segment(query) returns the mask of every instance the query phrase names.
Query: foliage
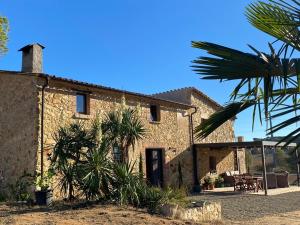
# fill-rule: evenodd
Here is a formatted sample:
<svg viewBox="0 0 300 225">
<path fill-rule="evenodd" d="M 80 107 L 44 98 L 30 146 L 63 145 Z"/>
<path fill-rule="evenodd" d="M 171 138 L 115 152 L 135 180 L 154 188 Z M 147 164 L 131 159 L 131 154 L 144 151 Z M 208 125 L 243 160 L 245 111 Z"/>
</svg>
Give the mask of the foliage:
<svg viewBox="0 0 300 225">
<path fill-rule="evenodd" d="M 135 205 L 139 205 L 140 203 L 139 195 L 138 194 L 138 190 L 141 185 L 141 181 L 139 177 L 139 174 L 135 173 L 134 172 L 134 162 L 133 164 L 127 163 L 115 163 L 113 169 L 113 173 L 114 178 L 112 182 L 113 190 L 113 197 L 117 202 L 118 204 L 123 205 L 131 204 Z"/>
<path fill-rule="evenodd" d="M 47 190 L 49 189 L 52 182 L 52 179 L 54 175 L 54 173 L 51 169 L 45 172 L 44 173 L 42 177 L 41 174 L 42 173 L 38 173 L 35 177 L 35 182 L 34 182 L 38 190 L 39 189 L 43 191 Z"/>
<path fill-rule="evenodd" d="M 105 197 L 109 195 L 111 191 L 110 184 L 112 181 L 112 164 L 108 156 L 109 151 L 108 142 L 105 140 L 103 140 L 99 147 L 95 149 L 88 151 L 86 157 L 86 162 L 80 163 L 79 166 L 79 170 L 80 172 L 78 177 L 80 178 L 79 182 L 79 188 L 85 195 L 87 199 L 99 199 Z"/>
<path fill-rule="evenodd" d="M 214 183 L 214 179 L 210 176 L 206 176 L 204 179 L 204 183 L 205 185 L 209 185 Z"/>
<path fill-rule="evenodd" d="M 299 31 L 300 7 L 300 1 L 296 0 L 267 0 L 266 2 L 258 1 L 249 5 L 246 10 L 246 15 L 250 23 L 257 28 L 275 38 L 274 43 L 268 44 L 269 48 L 269 53 L 262 52 L 249 45 L 253 53 L 247 53 L 208 42 L 192 42 L 192 47 L 207 51 L 210 56 L 200 57 L 193 61 L 193 67 L 195 72 L 201 75 L 202 79 L 216 79 L 222 82 L 227 81 L 239 81 L 231 94 L 231 98 L 224 108 L 212 115 L 209 119 L 202 123 L 195 129 L 197 138 L 200 139 L 206 137 L 229 119 L 233 118 L 241 112 L 249 108 L 253 109 L 252 123 L 254 127 L 254 122 L 257 116 L 262 124 L 263 117 L 267 122 L 270 119 L 281 118 L 277 124 L 267 130 L 268 134 L 273 134 L 278 131 L 296 124 L 300 121 L 300 116 L 296 115 L 300 108 L 298 96 L 300 89 L 300 60 L 292 57 L 300 50 Z M 300 137 L 300 128 L 296 128 L 280 141 L 287 145 Z"/>
<path fill-rule="evenodd" d="M 99 122 L 95 120 L 91 129 L 86 129 L 82 123 L 73 123 L 66 127 L 61 127 L 55 135 L 54 138 L 56 142 L 51 159 L 51 168 L 61 177 L 60 182 L 61 192 L 68 195 L 68 199 L 70 200 L 74 199 L 74 192 L 76 188 L 79 184 L 81 172 L 80 170 L 88 157 L 89 159 L 89 151 L 92 151 L 96 148 L 100 141 L 99 138 Z"/>
<path fill-rule="evenodd" d="M 145 207 L 151 212 L 157 212 L 160 205 L 170 202 L 182 202 L 185 195 L 182 191 L 175 191 L 170 188 L 163 190 L 149 186 L 143 179 L 143 167 L 142 156 L 140 153 L 138 172 L 135 167 L 135 163 L 125 162 L 122 163 L 113 161 L 109 154 L 112 148 L 116 143 L 128 149 L 131 146 L 135 144 L 137 140 L 141 139 L 146 132 L 133 110 L 126 110 L 121 113 L 112 113 L 108 115 L 111 119 L 106 119 L 101 126 L 99 120 L 94 121 L 92 127 L 89 128 L 83 124 L 73 124 L 60 128 L 55 136 L 56 143 L 51 158 L 51 169 L 59 175 L 61 190 L 63 194 L 68 195 L 69 200 L 75 198 L 75 190 L 86 197 L 87 200 L 98 199 L 109 200 L 121 205 L 132 205 L 138 207 Z"/>
<path fill-rule="evenodd" d="M 7 46 L 8 36 L 9 26 L 8 19 L 6 17 L 0 16 L 0 55 L 5 54 L 7 51 Z"/>
<path fill-rule="evenodd" d="M 220 176 L 219 176 L 215 179 L 215 183 L 218 184 L 223 184 L 224 182 L 224 178 L 223 178 Z"/>
<path fill-rule="evenodd" d="M 31 196 L 31 191 L 28 189 L 32 186 L 34 177 L 30 174 L 28 174 L 25 170 L 23 174 L 23 175 L 18 178 L 15 184 L 10 184 L 9 186 L 11 197 L 16 201 L 28 201 L 33 198 Z"/>
<path fill-rule="evenodd" d="M 122 155 L 122 162 L 128 162 L 128 153 L 130 146 L 134 147 L 137 141 L 145 137 L 146 131 L 142 122 L 137 115 L 136 111 L 132 109 L 127 108 L 120 111 L 114 111 L 107 114 L 105 119 L 102 124 L 102 129 L 103 133 L 113 146 L 116 145 L 120 148 Z"/>
<path fill-rule="evenodd" d="M 276 149 L 275 151 L 276 167 L 277 170 L 286 171 L 290 171 L 290 166 L 288 162 L 289 155 L 282 149 L 280 148 L 281 149 Z"/>
</svg>

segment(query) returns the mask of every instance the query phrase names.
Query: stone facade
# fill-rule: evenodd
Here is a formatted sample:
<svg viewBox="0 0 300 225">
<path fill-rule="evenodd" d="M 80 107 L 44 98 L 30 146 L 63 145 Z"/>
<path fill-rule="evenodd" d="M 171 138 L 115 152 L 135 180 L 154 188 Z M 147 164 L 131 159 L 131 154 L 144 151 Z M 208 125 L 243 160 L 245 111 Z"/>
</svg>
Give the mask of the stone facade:
<svg viewBox="0 0 300 225">
<path fill-rule="evenodd" d="M 172 204 L 167 204 L 162 206 L 160 212 L 162 216 L 168 217 L 172 219 L 177 219 L 196 222 L 213 222 L 218 223 L 222 218 L 222 210 L 221 203 L 219 202 L 213 202 L 204 201 L 200 202 L 195 202 L 194 205 L 187 207 L 182 207 L 178 205 Z"/>
<path fill-rule="evenodd" d="M 193 116 L 193 124 L 194 128 L 200 124 L 203 119 L 207 119 L 214 113 L 223 107 L 217 103 L 201 92 L 195 88 L 191 87 L 187 88 L 183 88 L 169 91 L 152 95 L 160 98 L 175 101 L 182 102 L 196 107 L 197 109 L 196 113 Z M 235 138 L 234 131 L 234 119 L 228 121 L 216 130 L 206 138 L 201 140 L 195 139 L 195 143 L 204 143 L 227 142 L 233 142 Z"/>
<path fill-rule="evenodd" d="M 37 138 L 39 129 L 38 122 L 38 117 L 39 113 L 37 105 L 38 101 L 38 93 L 35 87 L 36 83 L 36 79 L 31 76 L 22 76 L 9 73 L 0 74 L 0 94 L 1 98 L 0 107 L 0 189 L 6 189 L 7 185 L 15 183 L 17 178 L 24 174 L 22 172 L 34 173 L 36 170 L 36 163 L 38 146 L 38 142 Z"/>
<path fill-rule="evenodd" d="M 164 185 L 176 185 L 178 175 L 177 174 L 176 165 L 179 159 L 191 161 L 191 152 L 187 149 L 190 147 L 189 136 L 189 125 L 188 118 L 183 116 L 189 111 L 185 108 L 175 107 L 171 104 L 160 104 L 160 116 L 161 118 L 159 122 L 150 122 L 150 104 L 159 104 L 156 102 L 152 102 L 148 100 L 120 93 L 110 92 L 93 88 L 85 88 L 81 86 L 71 85 L 67 83 L 58 82 L 54 80 L 50 80 L 49 85 L 45 92 L 44 140 L 44 158 L 46 159 L 48 154 L 51 153 L 54 143 L 53 136 L 60 126 L 64 126 L 73 122 L 80 122 L 88 124 L 97 116 L 100 120 L 104 119 L 107 113 L 111 111 L 117 110 L 123 107 L 129 107 L 137 109 L 140 117 L 147 131 L 146 138 L 138 142 L 134 150 L 130 150 L 130 160 L 138 161 L 141 153 L 145 164 L 145 149 L 152 148 L 159 148 L 163 150 L 163 165 Z M 80 115 L 76 113 L 76 95 L 79 91 L 88 93 L 89 111 L 88 115 Z M 191 165 L 186 165 L 182 164 L 182 170 L 184 174 L 183 178 L 184 182 L 191 183 L 192 177 L 192 169 Z M 50 161 L 45 161 L 45 167 L 48 167 Z M 146 165 L 142 166 L 146 171 Z"/>
<path fill-rule="evenodd" d="M 1 123 L 0 132 L 0 172 L 3 171 L 4 183 L 8 184 L 14 182 L 25 170 L 32 174 L 36 171 L 40 171 L 41 159 L 41 120 L 42 98 L 42 87 L 49 81 L 44 93 L 44 155 L 43 168 L 47 169 L 49 165 L 48 156 L 51 152 L 55 143 L 53 138 L 59 127 L 75 122 L 90 124 L 96 116 L 101 120 L 105 117 L 106 113 L 125 107 L 136 108 L 147 131 L 147 136 L 130 151 L 130 160 L 139 160 L 140 153 L 142 155 L 144 171 L 146 175 L 146 149 L 162 148 L 163 158 L 163 185 L 178 186 L 178 166 L 180 162 L 183 178 L 183 183 L 190 188 L 193 184 L 193 170 L 191 144 L 191 125 L 188 118 L 194 110 L 190 105 L 195 105 L 198 109 L 194 117 L 194 126 L 202 122 L 199 118 L 208 116 L 217 110 L 215 104 L 197 93 L 183 98 L 188 99 L 189 104 L 184 104 L 186 100 L 181 99 L 182 104 L 149 96 L 92 85 L 41 74 L 13 72 L 0 72 L 0 94 L 1 98 L 0 111 L 0 119 Z M 234 134 L 233 129 L 233 121 L 229 121 L 203 141 L 210 142 L 226 142 L 233 141 Z M 88 114 L 84 115 L 76 113 L 76 96 L 78 92 L 88 95 Z M 230 159 L 232 153 L 229 151 L 224 155 L 218 151 L 216 155 L 223 160 L 221 170 L 229 170 L 233 165 Z M 150 105 L 158 105 L 160 109 L 160 122 L 150 122 Z M 199 160 L 203 160 L 200 153 Z M 198 169 L 205 171 L 204 167 Z"/>
<path fill-rule="evenodd" d="M 196 127 L 200 124 L 203 119 L 207 119 L 220 108 L 213 105 L 209 101 L 205 99 L 197 93 L 193 92 L 195 93 L 191 93 L 191 104 L 197 107 L 197 111 L 193 116 L 193 121 L 194 127 Z M 207 137 L 201 140 L 195 139 L 195 143 L 209 143 L 228 142 L 233 142 L 235 138 L 234 131 L 234 120 L 229 120 L 217 129 Z"/>
<path fill-rule="evenodd" d="M 235 155 L 235 150 L 232 149 L 228 147 L 219 148 L 215 148 L 215 149 L 207 147 L 203 148 L 199 146 L 196 147 L 198 152 L 197 156 L 198 160 L 198 171 L 199 177 L 202 182 L 205 176 L 211 176 L 215 177 L 226 172 L 227 171 L 235 171 L 239 170 L 241 174 L 242 173 L 246 173 L 245 156 L 245 150 L 241 149 L 237 151 L 237 155 Z M 209 160 L 210 157 L 215 157 L 216 161 L 216 171 L 212 173 L 211 173 L 210 169 Z"/>
</svg>

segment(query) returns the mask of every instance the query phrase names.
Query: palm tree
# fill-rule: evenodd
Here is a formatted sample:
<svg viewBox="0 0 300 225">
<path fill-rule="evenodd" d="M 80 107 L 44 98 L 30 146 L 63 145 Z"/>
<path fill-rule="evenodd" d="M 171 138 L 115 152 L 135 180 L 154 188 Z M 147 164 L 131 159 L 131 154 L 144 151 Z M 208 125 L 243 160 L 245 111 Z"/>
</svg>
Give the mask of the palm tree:
<svg viewBox="0 0 300 225">
<path fill-rule="evenodd" d="M 274 42 L 268 44 L 269 48 L 269 53 L 265 53 L 256 49 L 252 46 L 248 45 L 252 53 L 247 53 L 208 42 L 192 42 L 192 47 L 207 51 L 210 56 L 204 57 L 200 57 L 193 61 L 192 69 L 204 79 L 210 79 L 224 81 L 238 81 L 237 85 L 234 89 L 228 102 L 221 110 L 215 113 L 207 120 L 196 127 L 195 132 L 198 139 L 205 138 L 217 128 L 230 119 L 234 117 L 241 112 L 249 108 L 253 108 L 253 124 L 257 115 L 262 124 L 263 117 L 266 120 L 280 117 L 285 120 L 276 124 L 267 130 L 268 135 L 295 124 L 300 121 L 300 116 L 296 115 L 300 108 L 298 96 L 300 92 L 300 58 L 293 58 L 296 52 L 300 51 L 300 33 L 298 28 L 300 25 L 300 1 L 296 0 L 269 0 L 266 2 L 259 1 L 249 5 L 246 9 L 246 15 L 250 23 L 257 28 L 275 38 Z M 286 145 L 292 142 L 300 136 L 300 128 L 296 128 L 280 141 L 285 141 Z"/>
<path fill-rule="evenodd" d="M 136 111 L 132 109 L 127 108 L 119 111 L 114 111 L 107 114 L 105 119 L 102 123 L 102 128 L 103 134 L 111 144 L 112 146 L 116 146 L 120 149 L 121 153 L 121 158 L 122 162 L 128 162 L 128 154 L 130 147 L 134 148 L 137 141 L 144 138 L 146 134 L 146 130 L 143 124 L 137 115 Z"/>
</svg>

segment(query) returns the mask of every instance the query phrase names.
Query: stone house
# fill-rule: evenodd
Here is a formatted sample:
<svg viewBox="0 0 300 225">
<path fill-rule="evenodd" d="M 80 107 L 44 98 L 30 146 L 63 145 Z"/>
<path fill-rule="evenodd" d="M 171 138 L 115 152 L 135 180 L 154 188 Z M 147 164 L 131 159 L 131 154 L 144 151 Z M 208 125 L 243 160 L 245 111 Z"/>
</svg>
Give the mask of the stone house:
<svg viewBox="0 0 300 225">
<path fill-rule="evenodd" d="M 88 123 L 97 116 L 102 120 L 107 112 L 124 107 L 131 107 L 136 109 L 148 132 L 146 138 L 136 144 L 135 151 L 130 151 L 130 160 L 138 160 L 141 152 L 144 163 L 144 169 L 147 177 L 153 184 L 166 186 L 171 185 L 176 186 L 178 181 L 178 166 L 179 162 L 182 168 L 183 182 L 188 186 L 192 186 L 196 180 L 202 179 L 206 175 L 212 173 L 212 167 L 217 174 L 236 168 L 236 162 L 243 162 L 239 166 L 240 170 L 244 172 L 244 151 L 236 155 L 232 150 L 212 151 L 208 149 L 201 151 L 195 156 L 192 150 L 195 142 L 204 143 L 223 142 L 230 142 L 234 141 L 233 119 L 229 121 L 204 140 L 200 141 L 195 141 L 193 135 L 193 128 L 203 120 L 208 118 L 212 113 L 221 108 L 219 104 L 195 88 L 185 88 L 153 95 L 146 95 L 82 82 L 46 74 L 42 70 L 42 62 L 43 46 L 39 44 L 32 44 L 20 49 L 22 53 L 22 71 L 0 71 L 0 94 L 1 98 L 0 107 L 0 191 L 8 184 L 15 182 L 17 178 L 21 176 L 24 170 L 30 173 L 41 170 L 46 170 L 49 165 L 47 157 L 52 150 L 54 144 L 53 135 L 59 127 L 74 122 L 81 121 Z M 201 166 L 195 172 L 195 159 Z"/>
</svg>

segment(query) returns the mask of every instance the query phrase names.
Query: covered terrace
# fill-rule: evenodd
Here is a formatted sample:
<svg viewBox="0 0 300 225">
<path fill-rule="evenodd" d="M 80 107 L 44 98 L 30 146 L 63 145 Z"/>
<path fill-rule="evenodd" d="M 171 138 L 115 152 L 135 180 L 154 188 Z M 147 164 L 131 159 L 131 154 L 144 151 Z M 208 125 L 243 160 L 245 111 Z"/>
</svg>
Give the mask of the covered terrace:
<svg viewBox="0 0 300 225">
<path fill-rule="evenodd" d="M 298 149 L 296 143 L 291 143 L 287 145 L 283 142 L 281 143 L 272 141 L 260 140 L 255 141 L 245 142 L 237 142 L 215 143 L 204 143 L 194 144 L 193 148 L 194 182 L 194 190 L 197 190 L 200 185 L 199 178 L 199 168 L 201 168 L 201 160 L 198 159 L 201 158 L 201 151 L 209 149 L 215 151 L 223 151 L 228 150 L 226 151 L 236 152 L 241 149 L 247 151 L 254 148 L 259 150 L 261 153 L 262 177 L 264 193 L 266 195 L 268 195 L 268 181 L 267 177 L 266 158 L 265 151 L 271 148 L 275 150 L 284 146 L 289 148 L 293 148 L 295 151 L 296 158 L 299 159 L 298 155 Z M 299 166 L 299 161 L 298 159 L 296 163 L 297 171 L 297 182 L 298 186 L 300 185 Z"/>
</svg>

